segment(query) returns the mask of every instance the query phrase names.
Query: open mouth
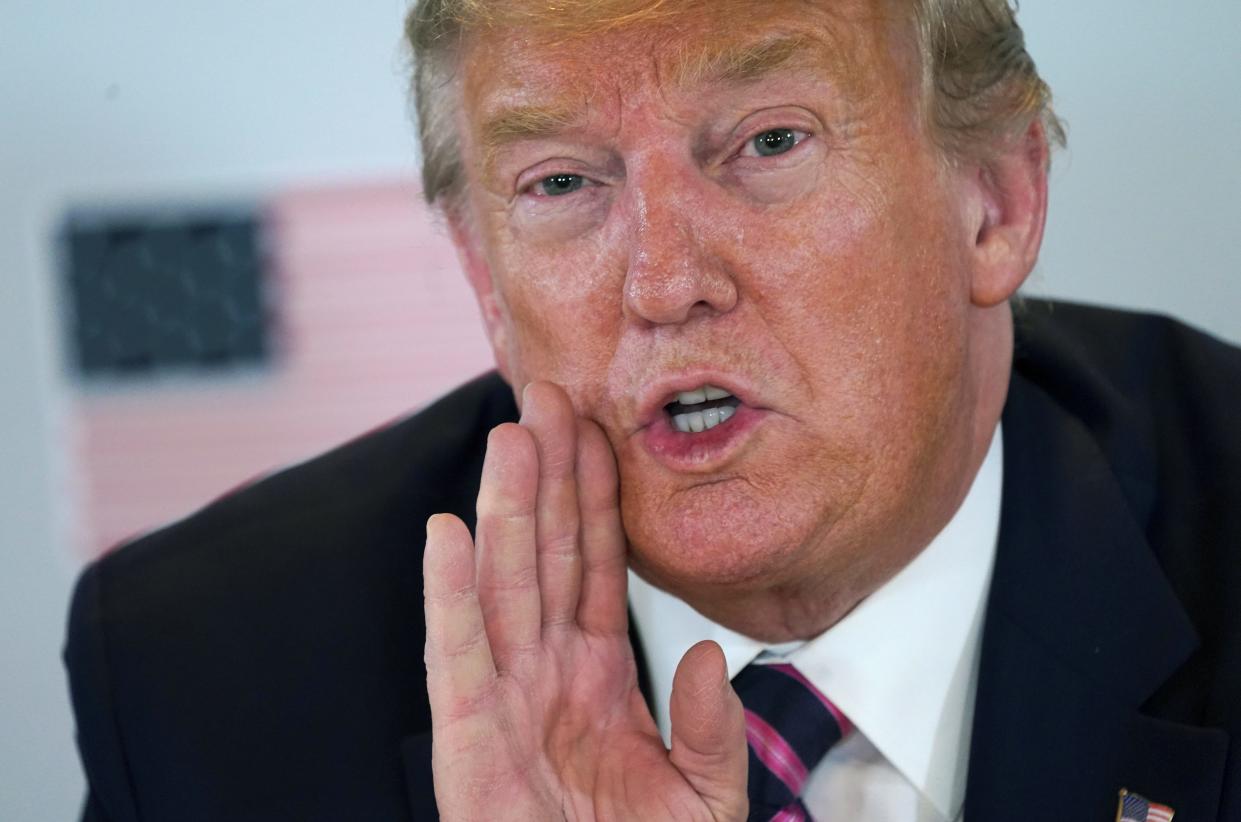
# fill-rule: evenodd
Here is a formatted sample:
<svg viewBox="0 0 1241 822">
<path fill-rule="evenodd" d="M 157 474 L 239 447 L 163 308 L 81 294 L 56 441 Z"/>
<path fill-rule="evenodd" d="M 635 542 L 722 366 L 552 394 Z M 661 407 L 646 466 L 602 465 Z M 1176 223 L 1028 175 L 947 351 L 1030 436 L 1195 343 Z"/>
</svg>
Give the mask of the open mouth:
<svg viewBox="0 0 1241 822">
<path fill-rule="evenodd" d="M 726 390 L 710 385 L 704 385 L 696 389 L 684 392 L 678 392 L 675 400 L 665 405 L 664 410 L 669 417 L 673 427 L 682 433 L 695 434 L 710 430 L 728 421 L 735 413 L 741 402 Z"/>
</svg>

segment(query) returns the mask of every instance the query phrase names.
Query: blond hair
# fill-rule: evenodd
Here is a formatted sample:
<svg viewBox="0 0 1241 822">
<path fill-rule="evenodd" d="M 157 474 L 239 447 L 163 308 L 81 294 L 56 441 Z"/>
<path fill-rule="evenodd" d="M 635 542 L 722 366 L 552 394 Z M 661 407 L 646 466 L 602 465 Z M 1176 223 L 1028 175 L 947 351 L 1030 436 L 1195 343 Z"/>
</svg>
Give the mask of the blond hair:
<svg viewBox="0 0 1241 822">
<path fill-rule="evenodd" d="M 1051 143 L 1064 144 L 1064 128 L 1052 108 L 1051 93 L 1027 51 L 1011 0 L 893 0 L 911 5 L 921 57 L 926 121 L 933 139 L 949 159 L 985 161 L 1007 139 L 1025 132 L 1036 120 L 1041 122 Z M 406 39 L 413 56 L 412 88 L 422 152 L 422 181 L 425 200 L 442 205 L 453 201 L 463 187 L 464 177 L 453 116 L 455 62 L 462 35 L 482 27 L 525 26 L 575 33 L 606 30 L 675 16 L 695 4 L 684 0 L 417 0 L 406 18 Z M 711 0 L 714 13 L 725 14 L 724 6 L 742 6 L 753 0 Z"/>
</svg>

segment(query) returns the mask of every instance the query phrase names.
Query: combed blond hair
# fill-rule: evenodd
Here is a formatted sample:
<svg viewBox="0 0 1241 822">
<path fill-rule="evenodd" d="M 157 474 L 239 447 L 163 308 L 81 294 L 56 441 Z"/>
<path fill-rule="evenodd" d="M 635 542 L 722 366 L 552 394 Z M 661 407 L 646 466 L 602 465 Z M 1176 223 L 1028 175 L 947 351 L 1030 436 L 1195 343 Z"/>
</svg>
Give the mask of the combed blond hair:
<svg viewBox="0 0 1241 822">
<path fill-rule="evenodd" d="M 925 119 L 933 138 L 948 159 L 982 161 L 1010 138 L 1024 133 L 1036 121 L 1041 121 L 1052 144 L 1064 144 L 1064 129 L 1052 106 L 1051 93 L 1026 50 L 1023 33 L 1016 20 L 1016 7 L 1008 0 L 890 0 L 910 6 L 921 56 Z M 462 35 L 482 27 L 523 26 L 572 34 L 611 29 L 670 18 L 698 4 L 688 0 L 417 0 L 406 19 L 406 38 L 413 55 L 412 89 L 422 152 L 422 185 L 427 202 L 443 205 L 454 200 L 465 182 L 453 116 L 455 62 Z M 754 0 L 710 0 L 713 11 L 721 15 Z"/>
</svg>

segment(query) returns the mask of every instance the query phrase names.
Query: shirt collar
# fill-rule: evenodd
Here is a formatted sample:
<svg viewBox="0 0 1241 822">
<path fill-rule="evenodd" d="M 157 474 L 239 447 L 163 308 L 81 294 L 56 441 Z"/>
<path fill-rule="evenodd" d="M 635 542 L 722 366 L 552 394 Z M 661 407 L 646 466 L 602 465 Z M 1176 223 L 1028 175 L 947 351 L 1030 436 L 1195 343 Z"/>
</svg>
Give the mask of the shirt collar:
<svg viewBox="0 0 1241 822">
<path fill-rule="evenodd" d="M 988 452 L 963 503 L 948 524 L 916 558 L 827 632 L 785 654 L 856 726 L 877 750 L 947 818 L 955 818 L 963 802 L 976 683 L 981 631 L 999 527 L 1002 463 L 1001 431 L 998 425 Z M 679 600 L 630 574 L 630 604 L 647 658 L 661 732 L 668 738 L 667 708 L 675 665 L 690 646 L 705 638 L 715 640 L 723 649 L 731 678 L 769 647 L 706 619 Z"/>
</svg>

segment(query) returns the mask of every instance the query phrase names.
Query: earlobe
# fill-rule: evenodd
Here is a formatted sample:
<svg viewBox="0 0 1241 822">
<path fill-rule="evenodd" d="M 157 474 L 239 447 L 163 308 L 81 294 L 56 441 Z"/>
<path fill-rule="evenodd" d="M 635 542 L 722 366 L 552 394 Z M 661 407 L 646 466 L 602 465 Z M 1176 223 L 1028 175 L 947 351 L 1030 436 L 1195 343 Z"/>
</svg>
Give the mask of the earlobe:
<svg viewBox="0 0 1241 822">
<path fill-rule="evenodd" d="M 1049 147 L 1042 124 L 1036 121 L 1027 131 L 984 165 L 976 169 L 976 178 L 970 182 L 976 189 L 975 220 L 977 231 L 972 251 L 974 262 L 971 286 L 971 301 L 978 307 L 991 307 L 1007 300 L 1020 288 L 1035 265 L 1042 242 L 1047 209 L 1047 176 Z"/>
<path fill-rule="evenodd" d="M 449 231 L 463 270 L 476 298 L 492 350 L 498 371 L 506 381 L 511 381 L 507 352 L 507 338 L 503 307 L 495 288 L 489 264 L 481 244 L 468 218 L 455 211 L 447 216 Z"/>
</svg>

